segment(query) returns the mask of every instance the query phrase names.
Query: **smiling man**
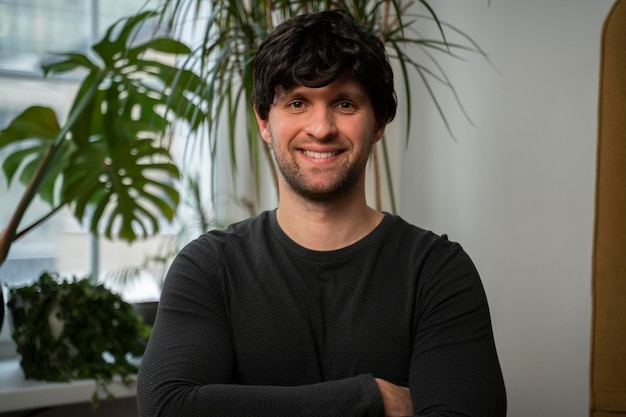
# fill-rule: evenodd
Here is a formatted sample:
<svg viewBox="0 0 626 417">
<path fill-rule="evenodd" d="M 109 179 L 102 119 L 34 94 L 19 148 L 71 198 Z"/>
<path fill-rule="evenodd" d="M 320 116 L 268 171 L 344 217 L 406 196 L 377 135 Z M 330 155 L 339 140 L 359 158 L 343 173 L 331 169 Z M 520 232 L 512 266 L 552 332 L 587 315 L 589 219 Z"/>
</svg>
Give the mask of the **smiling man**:
<svg viewBox="0 0 626 417">
<path fill-rule="evenodd" d="M 277 87 L 271 111 L 264 117 L 257 116 L 262 138 L 272 147 L 277 165 L 282 175 L 281 191 L 293 193 L 308 200 L 332 202 L 344 200 L 358 192 L 364 180 L 364 171 L 372 145 L 382 137 L 385 123 L 377 123 L 371 102 L 366 89 L 348 73 L 325 86 L 317 88 L 296 86 L 286 90 L 281 85 Z"/>
<path fill-rule="evenodd" d="M 365 200 L 365 168 L 372 146 L 382 138 L 386 124 L 395 117 L 396 105 L 392 73 L 381 40 L 358 25 L 345 11 L 305 14 L 282 23 L 261 46 L 255 58 L 254 102 L 261 137 L 272 149 L 279 171 L 279 207 L 219 231 L 206 233 L 181 251 L 168 273 L 152 335 L 142 363 L 138 384 L 138 401 L 140 416 L 455 416 L 498 417 L 506 415 L 505 389 L 494 343 L 487 301 L 475 266 L 459 244 L 408 223 L 400 217 L 372 209 Z"/>
</svg>

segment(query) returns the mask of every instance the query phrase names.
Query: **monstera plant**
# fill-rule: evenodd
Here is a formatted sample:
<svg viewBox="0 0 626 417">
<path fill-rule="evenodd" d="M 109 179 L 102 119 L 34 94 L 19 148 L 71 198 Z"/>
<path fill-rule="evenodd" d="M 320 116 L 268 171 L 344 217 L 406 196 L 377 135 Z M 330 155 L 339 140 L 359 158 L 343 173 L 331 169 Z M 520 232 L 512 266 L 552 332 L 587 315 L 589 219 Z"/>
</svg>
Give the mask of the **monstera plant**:
<svg viewBox="0 0 626 417">
<path fill-rule="evenodd" d="M 168 128 L 176 121 L 186 122 L 192 131 L 202 125 L 205 115 L 206 82 L 186 67 L 182 58 L 192 53 L 187 45 L 171 37 L 153 33 L 155 12 L 146 11 L 117 22 L 108 29 L 103 39 L 92 46 L 90 54 L 72 53 L 58 54 L 59 60 L 43 67 L 44 74 L 80 73 L 84 75 L 66 120 L 61 121 L 51 108 L 40 106 L 28 107 L 0 132 L 0 148 L 5 154 L 2 168 L 10 184 L 18 180 L 25 185 L 25 190 L 9 221 L 0 233 L 0 265 L 6 260 L 12 243 L 64 207 L 69 207 L 78 221 L 88 225 L 93 234 L 119 238 L 128 242 L 159 232 L 159 219 L 173 219 L 179 198 L 175 183 L 180 173 L 169 152 Z M 29 225 L 21 225 L 25 212 L 36 196 L 51 206 L 47 214 Z M 142 39 L 141 33 L 151 32 Z"/>
</svg>

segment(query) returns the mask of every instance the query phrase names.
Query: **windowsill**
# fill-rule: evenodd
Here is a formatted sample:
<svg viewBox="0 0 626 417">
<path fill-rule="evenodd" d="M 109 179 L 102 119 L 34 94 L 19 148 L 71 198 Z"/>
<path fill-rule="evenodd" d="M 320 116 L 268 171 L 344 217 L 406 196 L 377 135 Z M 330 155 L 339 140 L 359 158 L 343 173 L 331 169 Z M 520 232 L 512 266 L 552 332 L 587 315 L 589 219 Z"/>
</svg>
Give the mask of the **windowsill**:
<svg viewBox="0 0 626 417">
<path fill-rule="evenodd" d="M 5 359 L 0 361 L 0 412 L 22 410 L 85 402 L 89 402 L 96 386 L 94 380 L 77 380 L 66 383 L 49 382 L 25 379 L 18 359 Z M 115 398 L 135 397 L 136 393 L 136 386 L 134 382 L 127 386 L 118 380 L 114 380 L 107 388 Z"/>
</svg>

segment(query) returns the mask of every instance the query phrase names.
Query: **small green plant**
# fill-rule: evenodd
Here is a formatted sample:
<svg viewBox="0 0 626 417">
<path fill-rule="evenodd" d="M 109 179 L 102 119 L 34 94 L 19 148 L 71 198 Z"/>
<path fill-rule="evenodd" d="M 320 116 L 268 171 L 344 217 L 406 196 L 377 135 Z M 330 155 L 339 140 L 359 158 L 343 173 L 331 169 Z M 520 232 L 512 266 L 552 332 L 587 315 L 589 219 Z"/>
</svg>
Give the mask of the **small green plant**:
<svg viewBox="0 0 626 417">
<path fill-rule="evenodd" d="M 103 394 L 108 399 L 113 398 L 106 386 L 118 375 L 124 383 L 130 383 L 132 375 L 137 373 L 138 369 L 131 361 L 132 356 L 139 356 L 143 354 L 151 330 L 128 303 L 102 285 L 94 283 L 88 278 L 67 280 L 50 273 L 43 273 L 36 282 L 27 286 L 10 289 L 7 305 L 12 316 L 13 329 L 12 336 L 17 345 L 17 351 L 21 357 L 20 364 L 27 379 L 64 382 L 74 379 L 95 379 L 96 387 L 92 397 L 92 404 L 97 405 Z"/>
</svg>

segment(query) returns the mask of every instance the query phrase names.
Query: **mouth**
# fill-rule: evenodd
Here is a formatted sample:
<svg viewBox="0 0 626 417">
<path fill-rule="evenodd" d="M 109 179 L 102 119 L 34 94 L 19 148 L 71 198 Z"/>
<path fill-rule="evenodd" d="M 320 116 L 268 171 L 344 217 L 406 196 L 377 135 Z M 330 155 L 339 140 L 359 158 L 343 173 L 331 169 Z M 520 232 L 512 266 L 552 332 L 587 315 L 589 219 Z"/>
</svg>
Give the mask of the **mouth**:
<svg viewBox="0 0 626 417">
<path fill-rule="evenodd" d="M 317 159 L 326 159 L 331 158 L 339 154 L 341 152 L 340 151 L 318 152 L 306 150 L 301 150 L 302 154 L 310 158 Z"/>
</svg>

